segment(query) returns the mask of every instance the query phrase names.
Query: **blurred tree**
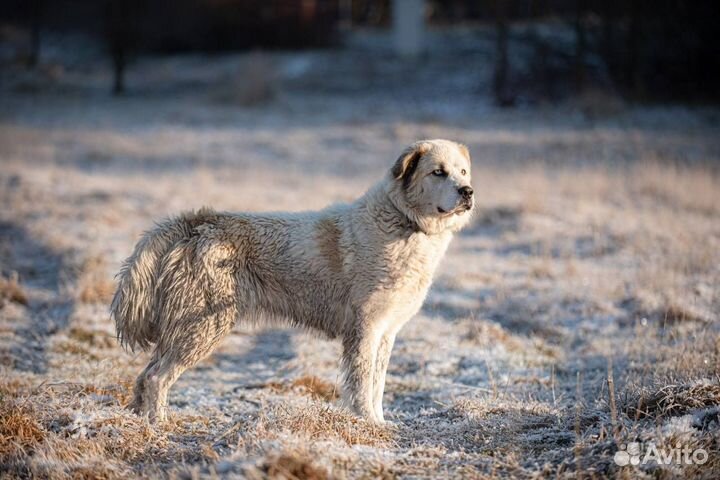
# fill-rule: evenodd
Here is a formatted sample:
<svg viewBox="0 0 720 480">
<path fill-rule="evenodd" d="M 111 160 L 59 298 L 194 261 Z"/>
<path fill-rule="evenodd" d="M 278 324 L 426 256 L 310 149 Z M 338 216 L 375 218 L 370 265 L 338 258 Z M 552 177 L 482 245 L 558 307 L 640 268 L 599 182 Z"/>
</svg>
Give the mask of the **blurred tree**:
<svg viewBox="0 0 720 480">
<path fill-rule="evenodd" d="M 585 85 L 586 70 L 585 72 L 587 46 L 586 29 L 584 23 L 584 19 L 586 4 L 586 0 L 575 0 L 575 20 L 574 24 L 575 32 L 575 91 L 578 92 L 582 91 Z"/>
<path fill-rule="evenodd" d="M 388 24 L 390 19 L 390 0 L 352 0 L 352 18 L 354 24 L 376 26 Z"/>
<path fill-rule="evenodd" d="M 112 90 L 115 95 L 119 95 L 125 92 L 125 74 L 129 52 L 131 48 L 133 40 L 133 26 L 138 19 L 134 14 L 137 10 L 137 2 L 134 0 L 107 0 L 106 9 L 105 28 L 105 32 L 108 50 L 112 60 L 113 68 L 113 85 Z"/>
<path fill-rule="evenodd" d="M 495 34 L 492 94 L 499 105 L 512 105 L 516 99 L 559 100 L 582 89 L 606 88 L 632 99 L 655 100 L 720 100 L 720 30 L 716 26 L 720 7 L 717 0 L 425 0 L 429 6 L 426 22 L 448 25 L 471 21 L 493 25 Z M 125 89 L 125 75 L 132 54 L 196 51 L 218 51 L 254 48 L 303 48 L 331 45 L 341 16 L 356 26 L 389 26 L 391 18 L 391 0 L 52 0 L 2 0 L 0 4 L 0 23 L 19 28 L 28 35 L 16 42 L 17 59 L 24 65 L 35 65 L 39 62 L 46 35 L 72 31 L 105 44 L 113 65 L 113 91 L 120 93 Z"/>
<path fill-rule="evenodd" d="M 629 27 L 627 37 L 627 52 L 628 52 L 625 77 L 627 82 L 635 97 L 638 98 L 643 96 L 643 88 L 641 80 L 641 70 L 642 66 L 640 58 L 642 27 L 641 23 L 643 14 L 641 0 L 629 0 Z"/>
<path fill-rule="evenodd" d="M 31 0 L 31 40 L 30 51 L 28 59 L 28 65 L 33 68 L 38 65 L 40 54 L 40 49 L 41 45 L 40 40 L 40 34 L 42 19 L 42 0 Z"/>
<path fill-rule="evenodd" d="M 506 107 L 514 104 L 514 98 L 510 91 L 509 86 L 508 33 L 508 0 L 496 0 L 495 5 L 496 38 L 495 65 L 493 80 L 493 91 L 496 103 L 501 106 Z"/>
</svg>

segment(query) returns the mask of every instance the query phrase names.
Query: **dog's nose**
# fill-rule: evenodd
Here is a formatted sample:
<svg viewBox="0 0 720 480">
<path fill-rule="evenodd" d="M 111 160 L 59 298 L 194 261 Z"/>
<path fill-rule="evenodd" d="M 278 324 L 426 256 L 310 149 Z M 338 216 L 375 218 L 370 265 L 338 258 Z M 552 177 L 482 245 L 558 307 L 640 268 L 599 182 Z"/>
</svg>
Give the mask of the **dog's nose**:
<svg viewBox="0 0 720 480">
<path fill-rule="evenodd" d="M 462 186 L 464 187 L 459 188 L 458 192 L 463 198 L 468 199 L 472 196 L 474 191 L 473 190 L 470 186 Z"/>
</svg>

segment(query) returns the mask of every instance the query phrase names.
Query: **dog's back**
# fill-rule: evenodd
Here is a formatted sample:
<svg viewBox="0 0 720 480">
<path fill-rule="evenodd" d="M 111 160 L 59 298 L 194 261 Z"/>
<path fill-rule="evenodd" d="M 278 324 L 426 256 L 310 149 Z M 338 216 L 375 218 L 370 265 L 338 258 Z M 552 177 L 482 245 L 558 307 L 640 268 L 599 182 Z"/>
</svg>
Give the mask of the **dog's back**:
<svg viewBox="0 0 720 480">
<path fill-rule="evenodd" d="M 331 338 L 340 334 L 350 280 L 343 277 L 343 255 L 339 229 L 332 214 L 314 215 L 275 214 L 259 215 L 217 213 L 209 209 L 202 209 L 167 220 L 145 233 L 119 273 L 119 284 L 111 306 L 118 337 L 122 345 L 130 349 L 147 349 L 154 344 L 169 350 L 197 342 L 184 342 L 183 336 L 198 322 L 222 321 L 224 331 L 240 317 L 247 321 L 280 319 L 302 327 L 321 331 Z"/>
</svg>

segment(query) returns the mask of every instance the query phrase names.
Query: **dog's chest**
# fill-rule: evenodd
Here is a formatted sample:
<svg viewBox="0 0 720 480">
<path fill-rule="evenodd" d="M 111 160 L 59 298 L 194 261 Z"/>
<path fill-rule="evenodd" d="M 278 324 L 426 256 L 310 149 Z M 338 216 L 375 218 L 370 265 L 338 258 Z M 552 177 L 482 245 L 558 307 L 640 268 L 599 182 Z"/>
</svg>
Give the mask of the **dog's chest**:
<svg viewBox="0 0 720 480">
<path fill-rule="evenodd" d="M 406 239 L 391 244 L 386 252 L 385 259 L 387 263 L 387 281 L 386 286 L 399 292 L 405 292 L 409 294 L 417 294 L 426 292 L 430 285 L 435 271 L 447 248 L 450 240 L 450 235 L 436 236 L 430 237 L 423 234 L 415 234 Z"/>
</svg>

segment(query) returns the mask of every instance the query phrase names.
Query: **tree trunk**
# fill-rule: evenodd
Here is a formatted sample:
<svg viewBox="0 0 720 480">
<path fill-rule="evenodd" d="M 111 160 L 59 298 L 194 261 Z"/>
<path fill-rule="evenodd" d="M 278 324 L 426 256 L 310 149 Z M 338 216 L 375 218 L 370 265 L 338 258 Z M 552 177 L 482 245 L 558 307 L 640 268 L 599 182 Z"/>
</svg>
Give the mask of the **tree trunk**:
<svg viewBox="0 0 720 480">
<path fill-rule="evenodd" d="M 509 70 L 508 51 L 508 43 L 507 0 L 496 0 L 496 43 L 495 66 L 493 81 L 493 91 L 496 103 L 501 106 L 508 106 L 512 105 L 513 101 L 509 92 L 508 83 Z"/>
<path fill-rule="evenodd" d="M 643 90 L 641 74 L 642 65 L 641 64 L 641 43 L 642 27 L 641 23 L 642 7 L 639 0 L 631 0 L 630 11 L 630 22 L 627 40 L 628 42 L 628 50 L 629 54 L 626 66 L 626 80 L 632 92 L 637 99 L 643 97 Z"/>
<path fill-rule="evenodd" d="M 585 79 L 586 75 L 585 68 L 587 45 L 586 32 L 584 22 L 585 0 L 576 0 L 575 31 L 576 40 L 575 61 L 575 88 L 576 92 L 581 92 L 585 85 Z"/>
<path fill-rule="evenodd" d="M 602 11 L 602 54 L 607 72 L 609 78 L 614 79 L 615 75 L 615 66 L 614 55 L 615 47 L 614 49 L 613 3 L 609 0 L 604 3 Z"/>
<path fill-rule="evenodd" d="M 112 52 L 113 66 L 113 95 L 120 95 L 124 93 L 125 89 L 125 84 L 124 80 L 126 61 L 126 53 L 124 47 L 121 45 L 117 45 Z"/>
<path fill-rule="evenodd" d="M 126 68 L 131 47 L 136 44 L 135 31 L 135 24 L 139 19 L 140 10 L 136 1 L 124 0 L 108 0 L 106 14 L 105 34 L 108 49 L 113 65 L 113 94 L 119 95 L 125 92 L 125 78 Z"/>
<path fill-rule="evenodd" d="M 28 66 L 34 68 L 39 63 L 40 49 L 40 34 L 42 15 L 42 0 L 32 0 L 32 15 L 31 38 L 30 53 L 28 59 Z"/>
</svg>

